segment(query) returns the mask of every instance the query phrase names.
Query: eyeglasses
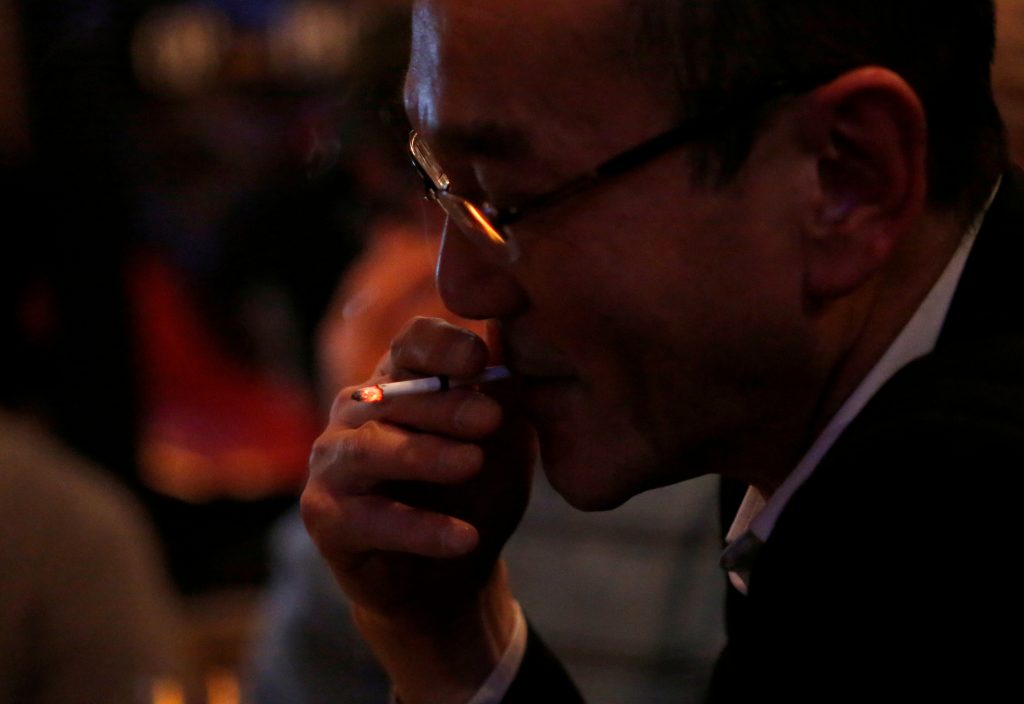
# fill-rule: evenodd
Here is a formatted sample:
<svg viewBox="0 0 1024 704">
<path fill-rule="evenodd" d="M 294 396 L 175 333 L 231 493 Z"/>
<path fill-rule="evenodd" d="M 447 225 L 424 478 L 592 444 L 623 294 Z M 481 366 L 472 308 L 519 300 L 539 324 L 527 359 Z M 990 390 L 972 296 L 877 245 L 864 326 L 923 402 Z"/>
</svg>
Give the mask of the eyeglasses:
<svg viewBox="0 0 1024 704">
<path fill-rule="evenodd" d="M 423 138 L 414 131 L 410 134 L 409 149 L 413 162 L 424 181 L 428 197 L 436 202 L 460 229 L 471 234 L 482 234 L 491 242 L 498 245 L 507 245 L 510 238 L 507 228 L 528 214 L 553 205 L 610 178 L 636 168 L 688 140 L 692 134 L 689 124 L 675 127 L 600 164 L 588 172 L 574 178 L 552 191 L 535 196 L 520 204 L 499 208 L 487 202 L 475 203 L 450 191 L 451 183 Z"/>
<path fill-rule="evenodd" d="M 508 246 L 510 239 L 508 227 L 529 214 L 546 208 L 610 179 L 635 169 L 674 149 L 705 135 L 722 122 L 750 112 L 771 99 L 784 95 L 805 92 L 827 81 L 817 78 L 809 78 L 798 81 L 776 81 L 758 91 L 744 92 L 741 98 L 728 101 L 708 115 L 683 122 L 609 159 L 551 191 L 530 198 L 522 203 L 499 208 L 487 202 L 477 203 L 451 192 L 451 183 L 427 144 L 417 132 L 412 131 L 409 138 L 409 150 L 414 165 L 423 179 L 428 198 L 435 201 L 461 230 L 472 235 L 483 235 L 487 241 L 499 246 Z"/>
</svg>

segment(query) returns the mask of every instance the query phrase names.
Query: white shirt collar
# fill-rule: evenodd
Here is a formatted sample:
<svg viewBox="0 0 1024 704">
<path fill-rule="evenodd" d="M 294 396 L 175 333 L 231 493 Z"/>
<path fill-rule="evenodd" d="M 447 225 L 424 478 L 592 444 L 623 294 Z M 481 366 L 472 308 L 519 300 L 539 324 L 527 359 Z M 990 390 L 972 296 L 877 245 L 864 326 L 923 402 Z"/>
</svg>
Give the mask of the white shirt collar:
<svg viewBox="0 0 1024 704">
<path fill-rule="evenodd" d="M 907 364 L 930 353 L 934 348 L 971 249 L 1001 182 L 1000 177 L 984 207 L 972 223 L 944 270 L 911 318 L 878 361 L 843 404 L 789 475 L 767 501 L 753 487 L 749 488 L 726 536 L 727 547 L 722 556 L 722 565 L 727 568 L 733 585 L 745 594 L 751 552 L 768 539 L 780 515 L 798 488 L 810 477 L 821 460 L 845 429 L 883 385 Z"/>
</svg>

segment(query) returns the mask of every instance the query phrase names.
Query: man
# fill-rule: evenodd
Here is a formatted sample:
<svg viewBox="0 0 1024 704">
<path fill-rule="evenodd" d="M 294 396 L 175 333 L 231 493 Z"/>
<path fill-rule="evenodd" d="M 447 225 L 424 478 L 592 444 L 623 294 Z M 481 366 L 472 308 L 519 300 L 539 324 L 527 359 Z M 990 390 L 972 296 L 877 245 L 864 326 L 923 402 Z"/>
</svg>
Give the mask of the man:
<svg viewBox="0 0 1024 704">
<path fill-rule="evenodd" d="M 976 697 L 1008 672 L 991 632 L 1019 624 L 1014 603 L 991 577 L 1012 552 L 1012 485 L 1024 460 L 1024 325 L 1013 282 L 1022 212 L 1017 175 L 1006 173 L 1002 128 L 988 89 L 993 26 L 990 2 L 860 2 L 424 0 L 416 5 L 406 106 L 416 129 L 411 148 L 433 196 L 451 216 L 436 270 L 439 289 L 452 312 L 494 321 L 488 341 L 432 321 L 416 320 L 397 338 L 376 379 L 477 374 L 489 361 L 509 364 L 516 384 L 359 404 L 342 392 L 314 452 L 302 509 L 308 528 L 353 602 L 355 617 L 404 702 L 573 701 L 574 693 L 536 636 L 528 636 L 497 557 L 526 500 L 533 430 L 550 481 L 571 504 L 587 510 L 612 508 L 638 492 L 711 472 L 749 485 L 723 557 L 732 584 L 728 643 L 711 694 L 722 702 L 757 696 L 822 702 L 892 692 L 917 698 L 962 690 Z"/>
</svg>

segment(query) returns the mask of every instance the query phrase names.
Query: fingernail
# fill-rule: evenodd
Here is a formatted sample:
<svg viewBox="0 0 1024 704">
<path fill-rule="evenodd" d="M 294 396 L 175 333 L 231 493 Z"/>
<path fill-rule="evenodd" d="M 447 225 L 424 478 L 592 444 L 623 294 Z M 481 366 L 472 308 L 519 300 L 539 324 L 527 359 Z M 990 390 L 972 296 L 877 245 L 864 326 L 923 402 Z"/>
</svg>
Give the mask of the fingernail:
<svg viewBox="0 0 1024 704">
<path fill-rule="evenodd" d="M 463 555 L 471 551 L 477 545 L 477 534 L 475 529 L 468 525 L 460 523 L 450 525 L 446 530 L 443 539 L 444 548 L 446 552 L 454 556 Z"/>
</svg>

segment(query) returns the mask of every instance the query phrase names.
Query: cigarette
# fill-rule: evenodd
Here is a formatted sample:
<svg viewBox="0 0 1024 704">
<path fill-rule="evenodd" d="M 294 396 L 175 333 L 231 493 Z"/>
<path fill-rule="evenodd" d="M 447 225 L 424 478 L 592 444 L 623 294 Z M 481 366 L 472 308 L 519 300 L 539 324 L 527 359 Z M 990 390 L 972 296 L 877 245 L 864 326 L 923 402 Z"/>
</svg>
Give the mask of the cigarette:
<svg viewBox="0 0 1024 704">
<path fill-rule="evenodd" d="M 351 398 L 359 402 L 374 403 L 397 397 L 436 392 L 469 385 L 489 382 L 507 378 L 511 375 L 506 365 L 487 367 L 481 374 L 471 377 L 451 377 L 444 375 L 393 382 L 389 382 L 361 388 L 352 393 Z"/>
</svg>

